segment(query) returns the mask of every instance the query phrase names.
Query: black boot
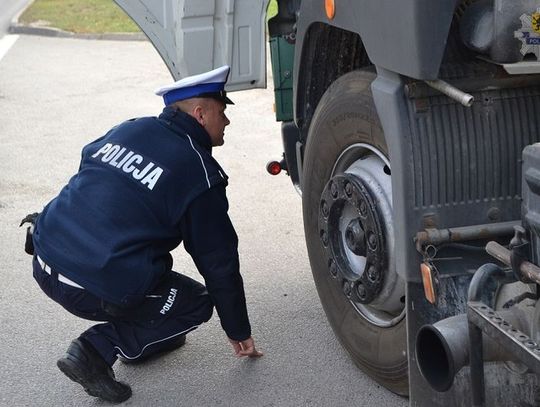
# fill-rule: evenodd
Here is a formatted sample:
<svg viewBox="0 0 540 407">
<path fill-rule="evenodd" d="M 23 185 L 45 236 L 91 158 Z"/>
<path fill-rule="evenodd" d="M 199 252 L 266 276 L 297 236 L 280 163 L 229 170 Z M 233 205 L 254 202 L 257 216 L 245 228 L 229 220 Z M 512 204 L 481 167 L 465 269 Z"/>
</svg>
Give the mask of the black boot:
<svg viewBox="0 0 540 407">
<path fill-rule="evenodd" d="M 65 356 L 57 361 L 58 368 L 67 376 L 72 380 L 82 385 L 84 389 L 89 395 L 100 398 L 107 401 L 118 403 L 126 400 L 131 396 L 132 392 L 130 386 L 124 383 L 117 381 L 112 370 L 89 342 L 82 338 L 79 338 L 72 341 L 67 351 Z"/>
<path fill-rule="evenodd" d="M 170 352 L 177 349 L 181 347 L 185 344 L 186 340 L 186 335 L 181 335 L 169 340 L 156 352 L 151 353 L 145 352 L 140 356 L 134 359 L 129 359 L 125 357 L 119 355 L 118 358 L 120 361 L 126 364 L 138 364 L 146 361 L 155 359 L 161 356 L 166 353 Z"/>
</svg>

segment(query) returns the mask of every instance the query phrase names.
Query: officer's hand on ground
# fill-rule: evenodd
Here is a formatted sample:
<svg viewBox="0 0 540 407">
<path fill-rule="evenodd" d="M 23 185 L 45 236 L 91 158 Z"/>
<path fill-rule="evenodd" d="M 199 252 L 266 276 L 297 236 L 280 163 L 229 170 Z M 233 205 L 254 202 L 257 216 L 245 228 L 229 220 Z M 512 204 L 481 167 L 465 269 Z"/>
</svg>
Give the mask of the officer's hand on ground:
<svg viewBox="0 0 540 407">
<path fill-rule="evenodd" d="M 232 344 L 236 357 L 242 357 L 246 356 L 251 357 L 259 357 L 264 355 L 256 349 L 254 341 L 252 337 L 250 337 L 243 341 L 239 341 L 233 340 L 229 338 L 229 342 Z"/>
</svg>

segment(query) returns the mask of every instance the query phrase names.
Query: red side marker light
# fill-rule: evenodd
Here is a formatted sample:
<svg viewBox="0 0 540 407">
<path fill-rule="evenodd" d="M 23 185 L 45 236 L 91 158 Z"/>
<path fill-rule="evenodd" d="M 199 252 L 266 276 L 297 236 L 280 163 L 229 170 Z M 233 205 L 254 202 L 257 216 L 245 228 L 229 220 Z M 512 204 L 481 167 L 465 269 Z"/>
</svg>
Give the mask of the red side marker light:
<svg viewBox="0 0 540 407">
<path fill-rule="evenodd" d="M 270 175 L 277 175 L 281 172 L 282 168 L 280 162 L 276 161 L 271 161 L 267 164 L 266 169 Z"/>
</svg>

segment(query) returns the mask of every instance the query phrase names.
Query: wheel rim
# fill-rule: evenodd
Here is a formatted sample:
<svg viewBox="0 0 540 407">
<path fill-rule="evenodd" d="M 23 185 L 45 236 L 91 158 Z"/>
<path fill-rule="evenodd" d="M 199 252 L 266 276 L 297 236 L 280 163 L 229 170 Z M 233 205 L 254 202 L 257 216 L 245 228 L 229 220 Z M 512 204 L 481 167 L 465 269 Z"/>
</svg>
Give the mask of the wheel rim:
<svg viewBox="0 0 540 407">
<path fill-rule="evenodd" d="M 342 292 L 355 308 L 358 313 L 375 325 L 388 328 L 398 323 L 405 314 L 404 298 L 405 284 L 395 271 L 394 252 L 394 236 L 392 210 L 392 194 L 390 178 L 390 165 L 384 154 L 371 145 L 360 143 L 348 147 L 337 159 L 330 178 L 321 195 L 319 210 L 319 228 L 321 241 L 327 254 L 329 272 Z"/>
</svg>

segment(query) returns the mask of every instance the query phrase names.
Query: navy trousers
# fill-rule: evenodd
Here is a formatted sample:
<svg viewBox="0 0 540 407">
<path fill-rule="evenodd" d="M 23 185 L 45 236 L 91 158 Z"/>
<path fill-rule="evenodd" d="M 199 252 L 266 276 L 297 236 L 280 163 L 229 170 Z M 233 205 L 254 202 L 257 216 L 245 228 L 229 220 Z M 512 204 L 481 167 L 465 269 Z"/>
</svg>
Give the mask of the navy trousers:
<svg viewBox="0 0 540 407">
<path fill-rule="evenodd" d="M 166 274 L 152 291 L 148 293 L 142 303 L 128 310 L 121 310 L 110 306 L 86 290 L 71 286 L 59 280 L 56 271 L 45 272 L 34 255 L 33 264 L 33 273 L 34 277 L 45 294 L 76 316 L 89 320 L 105 322 L 93 326 L 80 335 L 91 343 L 111 367 L 119 355 L 128 359 L 134 359 L 160 352 L 179 336 L 188 333 L 210 319 L 213 309 L 213 305 L 204 285 L 188 277 L 173 271 Z"/>
</svg>

